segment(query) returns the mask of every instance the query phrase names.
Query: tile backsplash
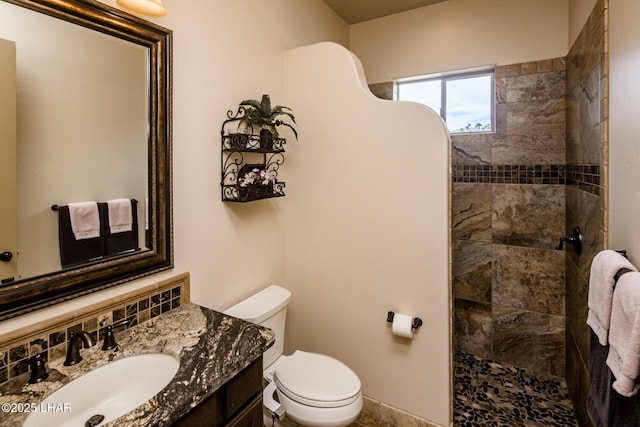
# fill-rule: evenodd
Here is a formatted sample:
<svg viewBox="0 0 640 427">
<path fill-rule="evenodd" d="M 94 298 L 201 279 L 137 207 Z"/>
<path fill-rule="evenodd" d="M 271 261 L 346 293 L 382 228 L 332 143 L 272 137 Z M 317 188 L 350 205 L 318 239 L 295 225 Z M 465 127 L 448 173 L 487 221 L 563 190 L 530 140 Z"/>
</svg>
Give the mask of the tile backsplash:
<svg viewBox="0 0 640 427">
<path fill-rule="evenodd" d="M 130 319 L 128 328 L 189 303 L 189 277 L 187 273 L 175 277 L 90 306 L 76 312 L 70 313 L 11 334 L 11 336 L 0 336 L 0 384 L 29 371 L 29 358 L 41 353 L 42 358 L 48 361 L 65 357 L 70 332 L 76 333 L 84 330 L 91 334 L 98 343 L 103 339 L 107 326 L 124 319 Z M 114 331 L 123 330 L 126 326 L 119 326 Z"/>
</svg>

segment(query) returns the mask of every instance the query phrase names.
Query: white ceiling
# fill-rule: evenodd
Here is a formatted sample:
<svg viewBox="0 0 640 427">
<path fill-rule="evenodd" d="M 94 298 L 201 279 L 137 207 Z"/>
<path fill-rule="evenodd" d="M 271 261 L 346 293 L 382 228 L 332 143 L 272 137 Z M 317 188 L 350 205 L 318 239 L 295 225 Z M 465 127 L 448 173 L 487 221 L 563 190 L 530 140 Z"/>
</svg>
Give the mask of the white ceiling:
<svg viewBox="0 0 640 427">
<path fill-rule="evenodd" d="M 353 24 L 393 14 L 400 12 L 417 8 L 447 0 L 322 0 L 329 6 L 349 24 Z"/>
</svg>

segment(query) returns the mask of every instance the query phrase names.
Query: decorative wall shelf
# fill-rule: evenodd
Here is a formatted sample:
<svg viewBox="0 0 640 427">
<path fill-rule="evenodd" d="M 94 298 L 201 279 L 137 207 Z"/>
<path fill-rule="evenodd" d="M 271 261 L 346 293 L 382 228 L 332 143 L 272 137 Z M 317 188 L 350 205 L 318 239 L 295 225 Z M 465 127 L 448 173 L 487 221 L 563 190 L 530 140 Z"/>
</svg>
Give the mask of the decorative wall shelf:
<svg viewBox="0 0 640 427">
<path fill-rule="evenodd" d="M 256 134 L 252 128 L 246 133 L 239 130 L 241 122 L 245 115 L 244 107 L 239 107 L 235 114 L 231 109 L 227 113 L 228 119 L 223 122 L 221 130 L 221 187 L 222 201 L 237 202 L 246 202 L 284 196 L 285 183 L 277 180 L 279 168 L 284 162 L 284 146 L 287 141 L 283 138 L 267 137 Z M 263 172 L 274 178 L 267 185 L 255 184 L 241 186 L 240 182 L 247 174 L 256 169 Z"/>
</svg>

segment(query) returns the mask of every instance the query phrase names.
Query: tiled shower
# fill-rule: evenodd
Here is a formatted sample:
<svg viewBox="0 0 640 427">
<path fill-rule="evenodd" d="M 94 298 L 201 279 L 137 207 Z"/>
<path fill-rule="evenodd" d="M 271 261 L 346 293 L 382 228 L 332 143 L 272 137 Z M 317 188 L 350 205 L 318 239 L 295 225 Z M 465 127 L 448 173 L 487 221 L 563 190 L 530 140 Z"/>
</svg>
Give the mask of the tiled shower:
<svg viewBox="0 0 640 427">
<path fill-rule="evenodd" d="M 565 151 L 566 115 L 565 87 L 566 75 L 564 58 L 496 67 L 496 133 L 452 136 L 453 186 L 452 210 L 454 323 L 454 345 L 457 350 L 525 368 L 540 374 L 564 376 L 564 253 L 556 248 L 565 228 Z"/>
<path fill-rule="evenodd" d="M 566 57 L 496 67 L 495 91 L 496 111 L 496 133 L 452 135 L 452 212 L 454 324 L 453 340 L 455 350 L 523 368 L 536 375 L 566 378 L 580 426 L 591 426 L 586 414 L 588 339 L 586 320 L 589 269 L 592 257 L 606 245 L 606 179 L 608 100 L 608 70 L 606 41 L 608 0 L 599 0 L 575 43 Z M 581 226 L 584 243 L 582 255 L 577 256 L 571 247 L 557 250 L 560 236 L 570 235 L 575 226 Z M 381 98 L 392 99 L 393 85 L 389 82 L 371 85 L 371 90 Z"/>
</svg>

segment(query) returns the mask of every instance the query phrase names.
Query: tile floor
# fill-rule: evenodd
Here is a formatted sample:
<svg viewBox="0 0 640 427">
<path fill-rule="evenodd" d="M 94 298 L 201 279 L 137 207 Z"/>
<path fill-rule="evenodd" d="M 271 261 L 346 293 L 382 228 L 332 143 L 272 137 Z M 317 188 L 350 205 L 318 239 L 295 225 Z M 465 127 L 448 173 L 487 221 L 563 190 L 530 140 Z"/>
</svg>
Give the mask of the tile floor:
<svg viewBox="0 0 640 427">
<path fill-rule="evenodd" d="M 544 426 L 561 427 L 578 427 L 573 408 L 565 382 L 554 378 L 544 378 L 531 375 L 524 370 L 507 364 L 479 358 L 469 354 L 457 352 L 454 357 L 454 388 L 455 392 L 454 415 L 454 427 L 540 427 Z M 350 427 L 417 427 L 424 425 L 419 422 L 411 422 L 405 426 L 378 419 L 371 414 L 363 412 L 360 416 Z"/>
<path fill-rule="evenodd" d="M 565 382 L 556 379 L 542 378 L 527 374 L 525 370 L 506 364 L 480 358 L 459 352 L 454 356 L 454 384 L 455 394 L 454 425 L 464 427 L 504 426 L 513 427 L 534 427 L 543 426 L 574 427 L 578 426 Z"/>
</svg>

